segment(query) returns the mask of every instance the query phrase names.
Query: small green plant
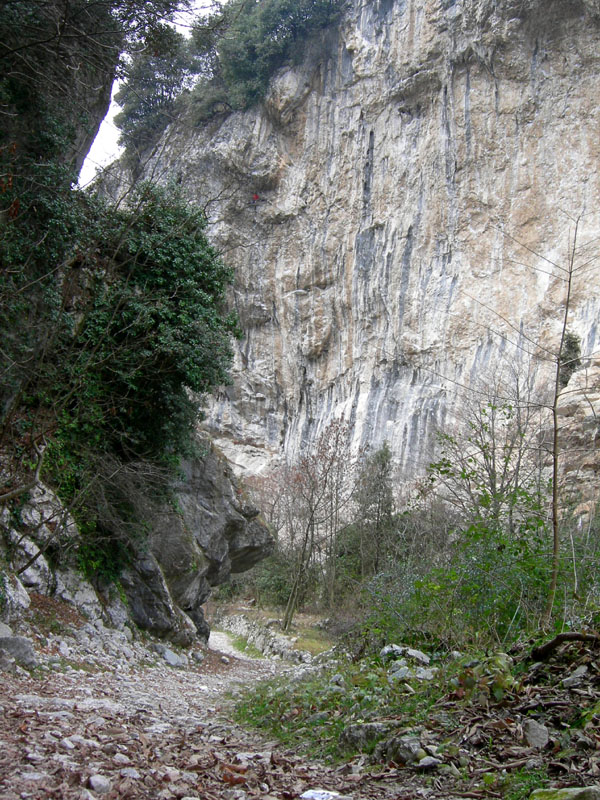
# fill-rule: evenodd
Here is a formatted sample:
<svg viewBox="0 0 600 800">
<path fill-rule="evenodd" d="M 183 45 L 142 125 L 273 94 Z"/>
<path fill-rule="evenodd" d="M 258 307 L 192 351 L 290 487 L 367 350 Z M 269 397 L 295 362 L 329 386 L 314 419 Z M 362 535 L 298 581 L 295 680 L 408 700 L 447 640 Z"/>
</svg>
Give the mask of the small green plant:
<svg viewBox="0 0 600 800">
<path fill-rule="evenodd" d="M 530 796 L 535 789 L 542 788 L 548 784 L 549 778 L 546 765 L 531 769 L 529 768 L 523 768 L 507 773 L 498 779 L 498 785 L 502 792 L 504 800 L 524 800 Z"/>
<path fill-rule="evenodd" d="M 581 338 L 569 330 L 565 330 L 563 344 L 561 354 L 561 368 L 559 374 L 559 382 L 561 389 L 567 385 L 572 374 L 581 367 Z"/>
<path fill-rule="evenodd" d="M 259 649 L 249 642 L 247 638 L 240 635 L 232 637 L 232 644 L 235 649 L 249 657 L 257 659 L 263 658 L 263 655 Z"/>
<path fill-rule="evenodd" d="M 336 666 L 336 673 L 327 672 L 291 684 L 284 680 L 255 685 L 251 693 L 237 703 L 236 719 L 240 722 L 254 727 L 283 741 L 301 745 L 306 751 L 334 761 L 346 758 L 351 754 L 341 735 L 349 723 L 361 723 L 377 718 L 409 719 L 416 725 L 427 719 L 430 709 L 448 688 L 443 671 L 435 683 L 427 682 L 415 685 L 412 692 L 407 691 L 402 681 L 390 680 L 388 672 L 378 659 L 369 659 L 357 664 L 348 663 Z"/>
</svg>

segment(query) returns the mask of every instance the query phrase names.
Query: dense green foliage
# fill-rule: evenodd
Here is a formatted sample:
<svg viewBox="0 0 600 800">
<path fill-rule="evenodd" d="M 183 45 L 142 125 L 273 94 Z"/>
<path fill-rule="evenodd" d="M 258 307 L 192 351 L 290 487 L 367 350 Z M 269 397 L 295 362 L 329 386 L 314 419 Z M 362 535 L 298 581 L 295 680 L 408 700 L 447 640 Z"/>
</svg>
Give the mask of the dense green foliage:
<svg viewBox="0 0 600 800">
<path fill-rule="evenodd" d="M 120 141 L 130 153 L 139 153 L 152 144 L 157 134 L 172 120 L 176 99 L 192 76 L 200 70 L 200 62 L 192 54 L 185 38 L 172 28 L 165 26 L 156 32 L 143 50 L 133 56 L 127 70 L 127 79 L 116 94 L 114 98 L 123 110 L 115 117 L 115 124 L 122 131 Z"/>
<path fill-rule="evenodd" d="M 115 98 L 123 109 L 115 120 L 122 133 L 121 140 L 132 154 L 139 156 L 143 150 L 153 144 L 173 117 L 188 110 L 196 123 L 224 110 L 244 109 L 260 101 L 266 93 L 270 79 L 277 69 L 287 63 L 301 59 L 309 36 L 331 24 L 338 17 L 343 0 L 259 0 L 232 0 L 207 19 L 203 18 L 196 23 L 191 40 L 187 41 L 177 33 L 165 29 L 147 47 L 132 58 L 127 70 L 127 80 Z"/>
<path fill-rule="evenodd" d="M 329 25 L 337 16 L 341 7 L 340 0 L 261 0 L 257 2 L 238 0 L 226 11 L 231 22 L 225 35 L 217 44 L 221 69 L 221 76 L 227 90 L 228 101 L 233 108 L 246 108 L 264 97 L 270 78 L 279 67 L 291 60 L 297 60 L 302 56 L 304 44 L 312 33 Z"/>
<path fill-rule="evenodd" d="M 190 208 L 174 190 L 142 185 L 125 208 L 114 208 L 98 199 L 66 187 L 61 193 L 54 168 L 35 171 L 33 164 L 30 172 L 3 194 L 9 208 L 19 199 L 20 212 L 4 226 L 0 252 L 5 269 L 2 275 L 2 328 L 10 356 L 3 386 L 5 405 L 13 393 L 28 394 L 30 404 L 52 402 L 53 414 L 64 431 L 93 435 L 102 446 L 126 457 L 155 457 L 181 447 L 181 437 L 187 435 L 197 410 L 186 389 L 201 392 L 225 380 L 230 353 L 229 334 L 235 331 L 235 320 L 223 313 L 224 291 L 232 276 L 205 239 L 203 214 Z M 24 359 L 36 369 L 23 371 Z"/>
<path fill-rule="evenodd" d="M 225 309 L 225 292 L 233 276 L 206 239 L 204 214 L 188 205 L 175 188 L 142 184 L 119 206 L 74 188 L 77 138 L 84 126 L 78 101 L 95 102 L 93 94 L 68 95 L 70 66 L 76 55 L 94 67 L 101 63 L 112 74 L 126 42 L 152 41 L 166 35 L 159 18 L 178 4 L 169 1 L 141 4 L 137 2 L 50 4 L 30 2 L 4 4 L 0 14 L 5 72 L 0 82 L 1 101 L 14 117 L 0 142 L 0 334 L 2 357 L 0 388 L 0 449 L 7 464 L 0 500 L 8 505 L 20 501 L 41 475 L 52 483 L 78 522 L 86 543 L 79 556 L 84 571 L 114 577 L 132 539 L 143 537 L 157 500 L 165 500 L 179 455 L 191 450 L 201 394 L 227 380 L 231 336 L 237 332 L 236 319 Z M 54 40 L 57 19 L 64 26 L 65 39 Z M 46 35 L 53 46 L 35 46 Z M 63 72 L 66 89 L 56 82 Z M 13 61 L 21 59 L 21 68 L 13 68 Z"/>
<path fill-rule="evenodd" d="M 201 393 L 226 380 L 230 354 L 230 335 L 236 332 L 235 319 L 224 311 L 224 294 L 232 275 L 204 238 L 205 219 L 200 212 L 190 208 L 174 190 L 141 185 L 127 207 L 117 208 L 69 187 L 59 179 L 65 168 L 27 166 L 3 195 L 9 208 L 19 199 L 19 213 L 4 223 L 0 251 L 4 269 L 0 278 L 0 324 L 6 359 L 1 390 L 3 405 L 3 441 L 21 449 L 24 459 L 30 459 L 28 444 L 47 442 L 46 469 L 63 499 L 80 507 L 89 531 L 97 531 L 98 513 L 90 507 L 90 489 L 109 475 L 119 475 L 127 464 L 145 462 L 156 463 L 153 475 L 189 448 L 199 403 L 190 392 Z M 131 517 L 132 504 L 113 476 L 110 491 L 104 486 L 101 499 Z M 102 468 L 110 459 L 111 469 Z"/>
</svg>

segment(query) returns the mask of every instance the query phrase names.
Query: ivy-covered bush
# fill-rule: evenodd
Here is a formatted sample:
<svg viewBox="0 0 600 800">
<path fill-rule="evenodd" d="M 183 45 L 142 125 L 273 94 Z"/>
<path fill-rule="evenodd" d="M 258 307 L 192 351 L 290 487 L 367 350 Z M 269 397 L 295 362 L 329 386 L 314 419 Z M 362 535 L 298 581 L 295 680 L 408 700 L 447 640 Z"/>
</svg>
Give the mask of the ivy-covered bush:
<svg viewBox="0 0 600 800">
<path fill-rule="evenodd" d="M 110 2 L 9 0 L 0 6 L 0 100 L 6 123 L 0 131 L 0 453 L 0 505 L 10 508 L 22 501 L 40 478 L 51 483 L 78 523 L 85 542 L 78 558 L 84 571 L 115 577 L 131 542 L 145 535 L 149 514 L 158 502 L 166 502 L 179 455 L 190 451 L 202 393 L 227 379 L 231 336 L 237 332 L 236 320 L 225 308 L 225 294 L 233 275 L 206 240 L 204 214 L 186 203 L 176 189 L 143 184 L 120 207 L 75 188 L 76 172 L 121 59 L 135 62 L 137 52 L 159 56 L 182 39 L 164 24 L 182 3 L 177 0 L 115 0 Z M 170 99 L 169 74 L 166 63 L 161 98 Z M 178 80 L 186 63 L 174 61 L 168 67 Z M 154 110 L 153 103 L 139 111 L 140 120 Z"/>
<path fill-rule="evenodd" d="M 204 214 L 183 201 L 177 190 L 144 184 L 135 191 L 126 207 L 116 207 L 69 186 L 67 167 L 19 160 L 5 150 L 2 167 L 6 176 L 2 197 L 5 211 L 0 236 L 0 333 L 4 357 L 0 390 L 1 411 L 0 446 L 13 464 L 12 486 L 31 470 L 35 452 L 44 452 L 44 478 L 52 483 L 98 551 L 119 552 L 114 542 L 144 528 L 144 510 L 161 494 L 167 496 L 170 477 L 180 454 L 190 451 L 201 394 L 226 381 L 231 356 L 230 337 L 237 333 L 236 318 L 225 309 L 225 292 L 233 276 L 206 239 Z"/>
</svg>

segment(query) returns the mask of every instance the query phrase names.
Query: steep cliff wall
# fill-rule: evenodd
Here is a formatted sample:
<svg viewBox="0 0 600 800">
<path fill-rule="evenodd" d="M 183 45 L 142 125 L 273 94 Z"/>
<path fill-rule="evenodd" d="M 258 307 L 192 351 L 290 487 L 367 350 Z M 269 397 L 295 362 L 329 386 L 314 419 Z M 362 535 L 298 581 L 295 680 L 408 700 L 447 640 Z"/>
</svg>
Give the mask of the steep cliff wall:
<svg viewBox="0 0 600 800">
<path fill-rule="evenodd" d="M 213 238 L 237 270 L 235 297 L 245 335 L 237 350 L 233 384 L 212 403 L 208 423 L 227 455 L 242 468 L 255 471 L 283 452 L 293 457 L 330 419 L 343 413 L 353 426 L 355 444 L 388 442 L 408 477 L 428 460 L 434 431 L 453 422 L 460 386 L 488 381 L 501 370 L 521 365 L 535 373 L 539 392 L 551 378 L 542 347 L 557 347 L 565 292 L 564 278 L 574 217 L 582 215 L 574 285 L 569 328 L 581 337 L 583 354 L 599 349 L 600 269 L 595 260 L 600 232 L 600 107 L 600 4 L 595 0 L 375 0 L 350 6 L 339 27 L 314 40 L 302 65 L 279 71 L 264 105 L 195 127 L 191 116 L 170 127 L 147 169 L 161 179 L 176 178 L 210 214 Z"/>
</svg>

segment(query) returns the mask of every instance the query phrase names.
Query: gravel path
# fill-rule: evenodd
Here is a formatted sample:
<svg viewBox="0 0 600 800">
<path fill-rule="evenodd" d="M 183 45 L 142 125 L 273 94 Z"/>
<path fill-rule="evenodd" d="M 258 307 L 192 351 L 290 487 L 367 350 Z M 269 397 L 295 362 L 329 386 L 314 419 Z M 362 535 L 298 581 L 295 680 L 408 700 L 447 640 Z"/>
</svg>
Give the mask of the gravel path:
<svg viewBox="0 0 600 800">
<path fill-rule="evenodd" d="M 229 656 L 235 657 L 239 660 L 244 661 L 249 661 L 265 663 L 263 659 L 256 659 L 240 652 L 233 646 L 232 642 L 231 635 L 225 632 L 217 631 L 212 630 L 210 634 L 208 645 L 210 649 Z"/>
<path fill-rule="evenodd" d="M 200 800 L 293 799 L 312 788 L 336 789 L 354 800 L 391 796 L 372 788 L 357 792 L 356 782 L 347 781 L 338 771 L 308 763 L 293 752 L 242 729 L 232 721 L 226 691 L 265 679 L 286 668 L 278 662 L 242 657 L 234 649 L 227 634 L 215 632 L 201 664 L 194 663 L 185 668 L 172 668 L 160 657 L 144 649 L 146 660 L 113 657 L 110 668 L 105 657 L 90 654 L 88 664 L 77 650 L 79 662 L 59 668 L 49 660 L 43 672 L 0 672 L 0 800 L 33 799 L 83 800 L 128 798 L 153 800 L 192 799 Z"/>
</svg>

